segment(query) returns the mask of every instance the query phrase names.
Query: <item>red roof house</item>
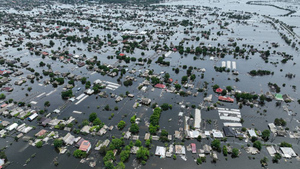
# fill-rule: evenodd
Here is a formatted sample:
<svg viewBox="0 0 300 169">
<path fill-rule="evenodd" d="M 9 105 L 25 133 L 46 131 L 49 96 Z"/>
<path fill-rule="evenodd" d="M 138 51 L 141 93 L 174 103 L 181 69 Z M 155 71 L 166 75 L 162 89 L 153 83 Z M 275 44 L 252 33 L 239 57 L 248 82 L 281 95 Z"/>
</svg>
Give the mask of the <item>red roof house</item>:
<svg viewBox="0 0 300 169">
<path fill-rule="evenodd" d="M 191 143 L 192 153 L 195 154 L 196 152 L 196 144 L 195 143 Z"/>
<path fill-rule="evenodd" d="M 79 150 L 84 151 L 87 153 L 88 153 L 91 148 L 91 143 L 89 141 L 85 140 L 81 143 L 81 144 L 79 148 Z"/>
<path fill-rule="evenodd" d="M 220 101 L 230 102 L 234 102 L 234 99 L 229 97 L 221 96 L 219 96 L 218 99 Z"/>
<path fill-rule="evenodd" d="M 222 93 L 223 89 L 219 88 L 217 88 L 216 91 L 216 93 Z"/>
<path fill-rule="evenodd" d="M 156 84 L 154 87 L 163 89 L 167 87 L 163 84 Z"/>
</svg>

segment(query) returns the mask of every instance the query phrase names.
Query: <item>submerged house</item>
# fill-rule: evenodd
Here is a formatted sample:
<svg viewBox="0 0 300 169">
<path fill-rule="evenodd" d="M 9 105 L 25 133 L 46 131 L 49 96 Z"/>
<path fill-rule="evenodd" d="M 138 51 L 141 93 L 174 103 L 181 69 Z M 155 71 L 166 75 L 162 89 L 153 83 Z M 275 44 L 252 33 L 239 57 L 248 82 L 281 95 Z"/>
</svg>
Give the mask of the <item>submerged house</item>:
<svg viewBox="0 0 300 169">
<path fill-rule="evenodd" d="M 90 151 L 91 147 L 91 143 L 89 141 L 85 140 L 81 143 L 81 144 L 79 148 L 79 150 L 83 151 L 87 153 Z"/>
<path fill-rule="evenodd" d="M 220 101 L 229 102 L 233 103 L 234 101 L 234 99 L 229 97 L 221 96 L 219 96 L 218 99 Z"/>
</svg>

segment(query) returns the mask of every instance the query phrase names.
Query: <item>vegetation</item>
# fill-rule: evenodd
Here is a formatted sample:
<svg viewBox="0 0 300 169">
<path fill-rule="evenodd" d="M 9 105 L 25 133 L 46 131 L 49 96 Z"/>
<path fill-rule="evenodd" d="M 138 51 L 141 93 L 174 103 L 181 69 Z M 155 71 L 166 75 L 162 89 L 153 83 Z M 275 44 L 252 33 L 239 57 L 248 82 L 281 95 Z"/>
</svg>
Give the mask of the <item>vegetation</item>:
<svg viewBox="0 0 300 169">
<path fill-rule="evenodd" d="M 276 126 L 286 126 L 286 121 L 284 119 L 280 118 L 275 118 L 274 123 Z"/>
<path fill-rule="evenodd" d="M 125 121 L 121 120 L 118 124 L 117 126 L 119 130 L 122 130 L 125 126 L 126 125 Z"/>
<path fill-rule="evenodd" d="M 279 153 L 275 153 L 275 155 L 272 159 L 273 164 L 274 163 L 278 163 L 281 158 L 282 158 L 280 154 Z"/>
<path fill-rule="evenodd" d="M 164 103 L 160 106 L 163 111 L 167 111 L 168 109 L 172 109 L 172 105 L 165 103 Z"/>
<path fill-rule="evenodd" d="M 262 133 L 262 137 L 266 142 L 268 140 L 270 135 L 270 131 L 268 130 L 264 130 Z"/>
<path fill-rule="evenodd" d="M 67 99 L 73 96 L 73 94 L 72 90 L 66 90 L 68 91 L 63 91 L 61 92 L 61 96 L 63 99 Z"/>
<path fill-rule="evenodd" d="M 119 150 L 123 148 L 121 147 L 125 144 L 124 143 L 123 139 L 119 139 L 115 138 L 117 139 L 112 139 L 111 143 L 109 147 L 110 150 L 118 149 Z"/>
<path fill-rule="evenodd" d="M 224 144 L 223 149 L 223 155 L 226 156 L 228 155 L 228 151 L 226 146 Z"/>
<path fill-rule="evenodd" d="M 161 109 L 157 107 L 154 110 L 153 114 L 150 116 L 150 120 L 149 131 L 151 134 L 156 134 L 156 132 L 159 128 L 159 121 L 161 113 Z"/>
<path fill-rule="evenodd" d="M 202 138 L 200 134 L 197 138 L 197 141 L 201 142 Z"/>
<path fill-rule="evenodd" d="M 262 146 L 261 142 L 257 140 L 257 142 L 256 140 L 253 144 L 253 147 L 258 148 L 256 149 L 261 150 Z"/>
<path fill-rule="evenodd" d="M 54 142 L 54 146 L 55 148 L 59 148 L 62 147 L 63 143 L 63 140 L 59 139 L 55 139 Z"/>
<path fill-rule="evenodd" d="M 292 147 L 292 144 L 285 142 L 281 142 L 280 147 Z"/>
<path fill-rule="evenodd" d="M 89 121 L 92 122 L 97 118 L 97 114 L 94 112 L 90 114 L 89 117 Z"/>
<path fill-rule="evenodd" d="M 274 88 L 275 88 L 276 92 L 276 93 L 280 93 L 281 90 L 279 86 L 275 83 L 270 83 L 269 81 L 268 86 Z"/>
<path fill-rule="evenodd" d="M 273 73 L 273 72 L 266 70 L 256 70 L 258 71 L 254 70 L 251 70 L 249 73 L 250 75 L 255 76 L 260 75 L 258 76 L 269 75 L 272 73 Z"/>
<path fill-rule="evenodd" d="M 260 162 L 263 167 L 267 166 L 268 159 L 269 158 L 265 157 L 264 158 L 260 160 Z"/>
<path fill-rule="evenodd" d="M 220 140 L 216 139 L 214 139 L 211 144 L 212 149 L 217 151 L 220 152 L 221 151 L 221 147 L 220 144 L 221 146 Z"/>
<path fill-rule="evenodd" d="M 120 154 L 120 158 L 123 163 L 124 161 L 125 163 L 126 159 L 127 161 L 130 156 L 130 148 L 129 146 L 129 150 L 122 150 Z"/>
<path fill-rule="evenodd" d="M 47 100 L 44 104 L 45 107 L 49 107 L 50 106 L 50 102 L 48 101 Z"/>
<path fill-rule="evenodd" d="M 139 131 L 139 127 L 136 123 L 132 123 L 131 127 L 130 128 L 130 132 L 134 133 L 132 134 L 137 134 Z"/>
<path fill-rule="evenodd" d="M 43 142 L 42 141 L 38 141 L 40 142 L 37 142 L 35 146 L 38 148 L 41 148 L 43 146 Z"/>
<path fill-rule="evenodd" d="M 0 97 L 1 100 L 6 98 L 6 95 L 2 93 L 1 92 Z"/>
<path fill-rule="evenodd" d="M 147 160 L 149 157 L 149 150 L 148 149 L 144 147 L 140 147 L 140 149 L 138 150 L 136 155 L 138 159 L 145 160 Z"/>
<path fill-rule="evenodd" d="M 168 132 L 164 129 L 162 130 L 161 131 L 160 140 L 164 142 L 168 141 Z"/>
<path fill-rule="evenodd" d="M 258 95 L 254 94 L 255 95 L 248 93 L 235 93 L 235 99 L 236 97 L 237 101 L 244 100 L 251 100 L 249 101 L 254 100 L 258 99 Z"/>
<path fill-rule="evenodd" d="M 233 148 L 232 151 L 232 157 L 235 158 L 239 156 L 239 149 L 235 148 Z"/>
</svg>

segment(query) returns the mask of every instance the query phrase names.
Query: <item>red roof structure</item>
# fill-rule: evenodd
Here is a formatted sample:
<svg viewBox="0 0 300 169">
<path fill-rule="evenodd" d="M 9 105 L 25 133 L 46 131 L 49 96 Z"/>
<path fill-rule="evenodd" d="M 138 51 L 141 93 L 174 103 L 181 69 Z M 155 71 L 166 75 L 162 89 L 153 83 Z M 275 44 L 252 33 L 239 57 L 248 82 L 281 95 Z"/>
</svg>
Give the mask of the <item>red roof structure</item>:
<svg viewBox="0 0 300 169">
<path fill-rule="evenodd" d="M 156 84 L 154 87 L 163 89 L 167 87 L 163 84 Z"/>
<path fill-rule="evenodd" d="M 120 53 L 119 56 L 125 56 L 125 54 L 124 53 Z"/>
<path fill-rule="evenodd" d="M 13 72 L 9 70 L 0 70 L 0 75 L 9 74 L 11 74 Z"/>
<path fill-rule="evenodd" d="M 47 130 L 41 129 L 43 130 L 41 130 L 36 134 L 34 135 L 37 137 L 38 137 L 42 136 L 46 134 Z"/>
<path fill-rule="evenodd" d="M 216 93 L 222 93 L 223 89 L 221 88 L 217 88 L 216 91 Z"/>
<path fill-rule="evenodd" d="M 84 151 L 88 153 L 88 152 L 91 148 L 91 145 L 89 141 L 85 140 L 81 143 L 81 144 L 79 148 L 79 150 Z"/>
<path fill-rule="evenodd" d="M 6 104 L 2 104 L 1 107 L 2 108 L 6 107 L 8 105 Z"/>
<path fill-rule="evenodd" d="M 44 56 L 48 56 L 49 54 L 46 52 L 42 52 L 43 57 Z"/>
<path fill-rule="evenodd" d="M 192 153 L 194 153 L 195 155 L 196 151 L 196 144 L 195 143 L 191 143 Z"/>
<path fill-rule="evenodd" d="M 220 97 L 219 95 L 218 100 L 228 102 L 234 102 L 234 99 L 229 97 L 221 96 Z"/>
<path fill-rule="evenodd" d="M 9 92 L 13 91 L 13 88 L 11 87 L 2 87 L 1 90 L 4 91 Z"/>
</svg>

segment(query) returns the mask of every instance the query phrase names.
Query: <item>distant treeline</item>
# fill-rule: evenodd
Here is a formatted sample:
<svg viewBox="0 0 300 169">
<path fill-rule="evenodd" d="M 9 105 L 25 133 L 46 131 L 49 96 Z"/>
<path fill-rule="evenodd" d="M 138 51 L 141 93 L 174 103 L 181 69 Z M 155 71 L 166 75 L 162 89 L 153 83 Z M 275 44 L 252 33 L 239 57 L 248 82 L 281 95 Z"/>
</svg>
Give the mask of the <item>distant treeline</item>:
<svg viewBox="0 0 300 169">
<path fill-rule="evenodd" d="M 249 73 L 250 75 L 255 76 L 260 75 L 258 76 L 268 75 L 272 74 L 272 76 L 274 72 L 273 72 L 266 70 L 251 70 Z"/>
<path fill-rule="evenodd" d="M 286 8 L 281 7 L 276 5 L 270 4 L 268 4 L 268 1 L 249 1 L 245 4 L 254 5 L 258 5 L 269 6 L 274 7 L 278 9 L 285 10 L 289 11 L 289 13 L 282 15 L 279 16 L 288 16 L 294 13 L 296 13 L 296 11 Z"/>
<path fill-rule="evenodd" d="M 96 0 L 92 1 L 88 0 L 58 0 L 59 2 L 67 4 L 84 3 L 94 2 L 99 3 L 123 3 L 121 4 L 126 3 L 135 3 L 135 4 L 139 3 L 150 4 L 154 3 L 158 3 L 163 0 Z"/>
</svg>

